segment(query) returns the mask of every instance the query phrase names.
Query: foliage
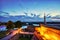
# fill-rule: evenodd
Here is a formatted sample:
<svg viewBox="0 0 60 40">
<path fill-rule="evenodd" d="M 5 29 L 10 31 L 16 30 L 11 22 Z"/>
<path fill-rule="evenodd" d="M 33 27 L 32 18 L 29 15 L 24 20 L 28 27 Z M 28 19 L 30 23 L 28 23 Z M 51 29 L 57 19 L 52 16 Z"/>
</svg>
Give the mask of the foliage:
<svg viewBox="0 0 60 40">
<path fill-rule="evenodd" d="M 20 28 L 22 26 L 22 22 L 20 21 L 16 21 L 15 23 L 15 27 L 18 28 Z"/>
<path fill-rule="evenodd" d="M 31 40 L 31 38 L 28 38 L 22 37 L 17 40 Z"/>
<path fill-rule="evenodd" d="M 6 31 L 1 31 L 0 34 L 0 38 L 2 38 L 6 36 Z"/>
<path fill-rule="evenodd" d="M 12 21 L 8 21 L 7 24 L 7 29 L 13 29 L 14 27 L 14 25 Z"/>
</svg>

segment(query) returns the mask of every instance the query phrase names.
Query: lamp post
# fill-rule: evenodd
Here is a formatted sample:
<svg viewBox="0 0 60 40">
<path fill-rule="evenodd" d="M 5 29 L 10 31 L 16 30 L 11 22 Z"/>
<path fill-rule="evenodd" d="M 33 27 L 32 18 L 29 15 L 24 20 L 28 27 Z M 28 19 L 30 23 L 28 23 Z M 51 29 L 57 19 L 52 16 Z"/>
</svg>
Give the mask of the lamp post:
<svg viewBox="0 0 60 40">
<path fill-rule="evenodd" d="M 46 26 L 46 14 L 44 12 L 44 23 Z"/>
</svg>

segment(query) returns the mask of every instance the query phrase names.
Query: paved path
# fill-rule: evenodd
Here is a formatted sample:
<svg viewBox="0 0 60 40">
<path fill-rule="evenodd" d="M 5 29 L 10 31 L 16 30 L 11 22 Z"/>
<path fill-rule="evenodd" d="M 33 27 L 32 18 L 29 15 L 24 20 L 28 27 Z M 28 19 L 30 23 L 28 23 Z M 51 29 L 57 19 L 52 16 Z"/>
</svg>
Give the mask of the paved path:
<svg viewBox="0 0 60 40">
<path fill-rule="evenodd" d="M 0 40 L 8 40 L 19 32 L 19 28 L 18 30 L 14 30 L 11 34 L 1 39 Z"/>
<path fill-rule="evenodd" d="M 29 34 L 33 35 L 33 33 L 29 32 L 23 32 L 19 29 L 15 30 L 14 31 L 10 33 L 11 34 L 1 39 L 0 40 L 8 40 L 12 38 L 14 36 L 19 33 L 22 34 Z"/>
</svg>

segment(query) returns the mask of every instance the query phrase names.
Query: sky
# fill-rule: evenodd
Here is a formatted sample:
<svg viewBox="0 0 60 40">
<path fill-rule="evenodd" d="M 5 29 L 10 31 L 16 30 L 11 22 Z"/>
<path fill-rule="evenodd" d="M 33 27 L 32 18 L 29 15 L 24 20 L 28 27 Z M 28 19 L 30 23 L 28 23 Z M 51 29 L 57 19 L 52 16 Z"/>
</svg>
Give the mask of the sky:
<svg viewBox="0 0 60 40">
<path fill-rule="evenodd" d="M 32 12 L 32 14 L 40 15 L 40 17 L 43 17 L 43 14 L 46 13 L 46 15 L 57 16 L 55 15 L 60 15 L 60 0 L 0 0 L 0 11 L 6 12 L 10 14 L 8 15 L 14 15 L 12 16 L 21 15 L 26 15 L 24 13 L 26 12 L 29 16 Z"/>
</svg>

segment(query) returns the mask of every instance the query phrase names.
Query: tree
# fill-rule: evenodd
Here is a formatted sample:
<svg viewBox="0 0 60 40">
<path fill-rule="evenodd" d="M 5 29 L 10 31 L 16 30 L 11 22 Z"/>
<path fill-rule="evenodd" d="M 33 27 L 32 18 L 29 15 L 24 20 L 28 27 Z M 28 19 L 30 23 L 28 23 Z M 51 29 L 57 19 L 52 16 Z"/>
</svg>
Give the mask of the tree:
<svg viewBox="0 0 60 40">
<path fill-rule="evenodd" d="M 15 27 L 18 28 L 22 27 L 22 22 L 20 21 L 16 21 L 15 23 Z"/>
<path fill-rule="evenodd" d="M 14 28 L 14 25 L 12 21 L 8 21 L 7 24 L 7 29 L 9 30 Z"/>
</svg>

